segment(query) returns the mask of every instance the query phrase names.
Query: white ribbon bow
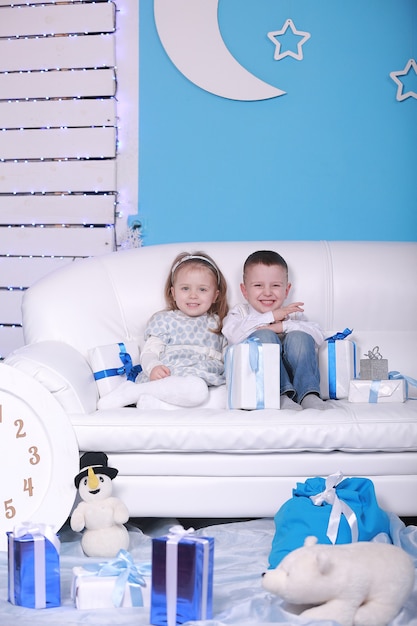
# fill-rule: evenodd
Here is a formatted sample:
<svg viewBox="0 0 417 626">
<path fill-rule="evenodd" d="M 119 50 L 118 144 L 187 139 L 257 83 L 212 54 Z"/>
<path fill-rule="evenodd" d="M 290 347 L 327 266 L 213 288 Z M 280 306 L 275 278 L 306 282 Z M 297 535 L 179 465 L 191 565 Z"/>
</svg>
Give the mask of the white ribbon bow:
<svg viewBox="0 0 417 626">
<path fill-rule="evenodd" d="M 52 526 L 46 524 L 29 522 L 22 522 L 14 527 L 12 536 L 9 536 L 9 543 L 26 535 L 31 535 L 33 539 L 34 559 L 34 596 L 35 608 L 42 608 L 46 607 L 46 581 L 47 575 L 45 547 L 45 539 L 49 540 L 59 555 L 60 548 L 60 542 L 57 536 L 54 532 Z M 14 550 L 11 550 L 11 557 L 9 561 L 9 581 L 10 589 L 12 590 L 10 602 L 15 605 L 15 595 L 14 591 L 15 583 L 15 579 L 14 572 L 15 568 L 14 557 Z"/>
<path fill-rule="evenodd" d="M 49 540 L 50 542 L 55 548 L 58 553 L 60 552 L 60 542 L 57 536 L 54 531 L 52 526 L 42 523 L 26 522 L 22 522 L 13 527 L 13 536 L 15 539 L 20 538 L 27 534 L 37 537 L 42 536 Z"/>
<path fill-rule="evenodd" d="M 192 535 L 194 540 L 199 543 L 203 544 L 204 555 L 201 590 L 202 594 L 201 601 L 201 615 L 200 619 L 206 619 L 207 613 L 208 591 L 208 577 L 209 573 L 208 556 L 209 545 L 207 540 L 194 535 L 195 531 L 192 527 L 186 530 L 180 525 L 170 526 L 166 547 L 166 590 L 167 612 L 167 626 L 176 626 L 177 622 L 176 616 L 177 600 L 178 564 L 178 544 L 184 537 Z"/>
<path fill-rule="evenodd" d="M 351 529 L 352 542 L 358 542 L 358 527 L 356 515 L 349 505 L 338 498 L 336 491 L 336 486 L 344 479 L 343 472 L 338 472 L 328 476 L 325 481 L 325 490 L 317 495 L 309 496 L 315 506 L 320 506 L 325 502 L 332 505 L 332 509 L 330 515 L 326 534 L 332 544 L 335 544 L 342 514 L 345 516 Z"/>
<path fill-rule="evenodd" d="M 182 538 L 195 532 L 194 528 L 185 529 L 180 525 L 175 525 L 169 528 L 166 550 L 166 587 L 167 609 L 167 626 L 176 626 L 177 587 L 178 565 L 178 544 Z"/>
<path fill-rule="evenodd" d="M 190 528 L 186 530 L 182 525 L 175 525 L 169 528 L 169 535 L 174 535 L 172 536 L 182 538 L 183 536 L 190 535 L 195 533 L 195 529 L 191 527 Z"/>
</svg>

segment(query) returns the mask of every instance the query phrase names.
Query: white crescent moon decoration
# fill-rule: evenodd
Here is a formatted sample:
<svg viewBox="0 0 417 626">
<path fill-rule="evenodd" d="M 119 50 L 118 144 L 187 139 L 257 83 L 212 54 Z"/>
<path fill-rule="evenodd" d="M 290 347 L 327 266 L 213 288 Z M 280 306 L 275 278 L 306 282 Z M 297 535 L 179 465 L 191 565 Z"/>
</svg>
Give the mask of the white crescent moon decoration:
<svg viewBox="0 0 417 626">
<path fill-rule="evenodd" d="M 254 101 L 274 98 L 285 94 L 286 92 L 261 80 L 247 70 L 235 59 L 226 46 L 220 33 L 218 21 L 218 0 L 154 0 L 154 14 L 157 31 L 161 42 L 168 56 L 176 67 L 186 78 L 199 87 L 218 96 L 234 100 Z"/>
</svg>

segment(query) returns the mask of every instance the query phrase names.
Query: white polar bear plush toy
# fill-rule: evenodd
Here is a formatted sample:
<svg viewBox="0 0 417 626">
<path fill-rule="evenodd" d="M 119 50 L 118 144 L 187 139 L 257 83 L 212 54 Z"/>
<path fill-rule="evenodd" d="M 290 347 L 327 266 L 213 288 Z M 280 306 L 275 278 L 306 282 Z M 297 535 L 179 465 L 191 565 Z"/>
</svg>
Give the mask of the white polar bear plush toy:
<svg viewBox="0 0 417 626">
<path fill-rule="evenodd" d="M 293 551 L 286 556 L 275 569 L 268 570 L 263 576 L 262 584 L 265 589 L 281 597 L 287 602 L 293 604 L 311 606 L 301 613 L 301 617 L 311 620 L 334 620 L 342 626 L 386 626 L 398 613 L 413 589 L 415 573 L 412 560 L 404 550 L 391 544 L 372 542 L 360 542 L 347 544 L 329 545 L 317 544 L 317 537 L 307 537 L 304 546 Z"/>
</svg>

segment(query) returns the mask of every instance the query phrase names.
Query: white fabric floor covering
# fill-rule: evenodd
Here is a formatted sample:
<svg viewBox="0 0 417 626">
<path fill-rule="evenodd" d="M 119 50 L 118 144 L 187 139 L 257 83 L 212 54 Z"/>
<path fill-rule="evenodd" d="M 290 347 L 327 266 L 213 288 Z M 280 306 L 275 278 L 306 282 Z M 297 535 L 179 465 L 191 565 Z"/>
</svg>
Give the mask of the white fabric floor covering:
<svg viewBox="0 0 417 626">
<path fill-rule="evenodd" d="M 275 529 L 273 519 L 266 518 L 253 520 L 223 523 L 207 520 L 206 525 L 196 531 L 200 535 L 215 537 L 213 620 L 186 623 L 201 626 L 220 626 L 234 624 L 249 626 L 264 626 L 277 623 L 286 625 L 301 624 L 308 626 L 314 622 L 302 622 L 298 616 L 285 610 L 280 599 L 264 591 L 261 585 L 261 574 L 267 567 L 270 548 Z M 133 626 L 149 626 L 149 608 L 130 608 L 91 610 L 76 610 L 70 596 L 72 567 L 101 560 L 85 558 L 80 545 L 80 535 L 71 531 L 67 525 L 60 531 L 61 547 L 61 577 L 62 607 L 39 610 L 25 608 L 11 605 L 7 600 L 7 554 L 0 551 L 0 626 L 66 625 Z M 159 520 L 145 520 L 140 529 L 135 525 L 129 523 L 130 543 L 129 551 L 137 565 L 150 563 L 152 537 L 166 534 L 172 525 L 177 524 L 178 520 L 163 519 Z M 406 526 L 397 516 L 390 514 L 391 534 L 395 543 L 402 546 L 413 558 L 417 574 L 417 526 Z M 389 626 L 417 626 L 417 575 L 413 591 L 402 610 Z M 336 626 L 335 622 L 320 622 L 325 626 Z"/>
</svg>

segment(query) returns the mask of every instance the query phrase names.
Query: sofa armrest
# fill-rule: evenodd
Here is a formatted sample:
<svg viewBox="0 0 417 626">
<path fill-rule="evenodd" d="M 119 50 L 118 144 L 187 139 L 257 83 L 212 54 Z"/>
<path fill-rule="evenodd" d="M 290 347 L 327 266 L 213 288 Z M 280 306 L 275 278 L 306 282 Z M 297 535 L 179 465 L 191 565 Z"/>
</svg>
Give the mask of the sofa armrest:
<svg viewBox="0 0 417 626">
<path fill-rule="evenodd" d="M 97 407 L 98 393 L 92 370 L 83 355 L 66 343 L 58 341 L 45 341 L 21 347 L 7 356 L 5 363 L 22 371 L 35 379 L 51 393 L 67 413 L 92 413 Z"/>
</svg>

